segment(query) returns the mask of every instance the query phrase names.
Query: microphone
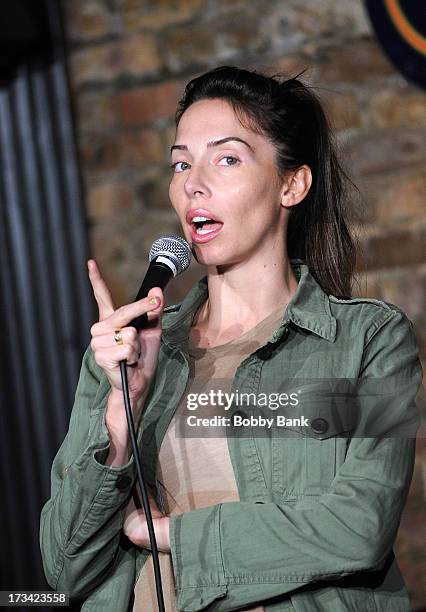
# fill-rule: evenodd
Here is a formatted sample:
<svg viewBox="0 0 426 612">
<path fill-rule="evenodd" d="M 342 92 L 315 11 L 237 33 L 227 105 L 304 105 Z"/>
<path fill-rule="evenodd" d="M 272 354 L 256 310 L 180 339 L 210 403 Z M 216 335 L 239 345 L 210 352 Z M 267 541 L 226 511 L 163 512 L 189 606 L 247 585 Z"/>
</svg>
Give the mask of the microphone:
<svg viewBox="0 0 426 612">
<path fill-rule="evenodd" d="M 150 290 L 154 287 L 159 287 L 163 290 L 171 279 L 187 269 L 189 267 L 191 259 L 191 250 L 188 242 L 179 236 L 171 234 L 160 237 L 154 241 L 150 250 L 149 257 L 150 264 L 141 286 L 134 301 L 137 301 L 147 296 Z M 137 317 L 130 322 L 128 326 L 134 326 L 138 332 L 148 324 L 148 317 L 146 313 Z"/>
</svg>

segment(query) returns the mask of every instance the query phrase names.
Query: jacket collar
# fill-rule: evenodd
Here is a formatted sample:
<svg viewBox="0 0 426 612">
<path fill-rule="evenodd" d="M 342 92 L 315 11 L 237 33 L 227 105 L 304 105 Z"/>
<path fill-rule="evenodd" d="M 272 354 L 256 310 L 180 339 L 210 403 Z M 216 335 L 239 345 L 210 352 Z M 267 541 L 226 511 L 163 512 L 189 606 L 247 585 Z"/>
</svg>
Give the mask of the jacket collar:
<svg viewBox="0 0 426 612">
<path fill-rule="evenodd" d="M 274 334 L 272 339 L 277 340 L 289 320 L 296 326 L 312 332 L 333 343 L 336 335 L 336 319 L 331 313 L 328 297 L 311 274 L 307 265 L 300 259 L 290 259 L 290 264 L 298 281 L 298 288 L 287 305 L 283 315 L 283 320 L 279 328 Z M 207 277 L 205 276 L 192 287 L 183 300 L 180 305 L 166 308 L 163 320 L 163 337 L 168 344 L 178 344 L 185 341 L 188 337 L 192 321 L 198 308 L 208 297 Z"/>
</svg>

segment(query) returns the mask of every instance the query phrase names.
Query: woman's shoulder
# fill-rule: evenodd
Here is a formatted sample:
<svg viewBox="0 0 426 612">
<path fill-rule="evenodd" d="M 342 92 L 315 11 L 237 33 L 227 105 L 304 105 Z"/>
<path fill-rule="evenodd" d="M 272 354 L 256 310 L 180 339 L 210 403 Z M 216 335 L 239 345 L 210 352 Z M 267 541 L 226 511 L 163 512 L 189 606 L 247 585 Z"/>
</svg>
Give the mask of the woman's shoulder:
<svg viewBox="0 0 426 612">
<path fill-rule="evenodd" d="M 338 304 L 348 304 L 352 305 L 359 304 L 365 304 L 372 305 L 372 307 L 377 306 L 387 311 L 391 310 L 399 312 L 405 314 L 403 310 L 399 307 L 393 303 L 375 298 L 370 298 L 361 296 L 357 296 L 350 298 L 343 298 L 330 294 L 328 297 L 331 302 Z"/>
<path fill-rule="evenodd" d="M 406 312 L 399 306 L 388 301 L 379 299 L 360 296 L 345 298 L 340 297 L 330 294 L 328 297 L 331 311 L 334 316 L 361 317 L 367 320 L 371 319 L 386 320 L 395 315 L 399 315 L 399 317 L 405 318 L 411 323 Z"/>
<path fill-rule="evenodd" d="M 351 332 L 352 338 L 354 335 L 354 329 L 357 336 L 363 338 L 367 343 L 380 332 L 384 337 L 387 331 L 392 334 L 396 328 L 405 334 L 414 337 L 414 324 L 403 309 L 397 305 L 385 300 L 360 296 L 345 299 L 332 295 L 328 295 L 328 302 L 331 314 L 340 322 L 341 328 L 346 326 Z"/>
</svg>

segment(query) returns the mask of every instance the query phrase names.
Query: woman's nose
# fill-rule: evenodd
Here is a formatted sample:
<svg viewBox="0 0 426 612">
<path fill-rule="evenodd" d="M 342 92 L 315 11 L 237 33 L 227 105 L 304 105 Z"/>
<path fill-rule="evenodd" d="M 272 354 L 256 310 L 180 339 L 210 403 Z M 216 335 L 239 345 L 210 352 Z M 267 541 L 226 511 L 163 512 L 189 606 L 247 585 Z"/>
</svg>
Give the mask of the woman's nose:
<svg viewBox="0 0 426 612">
<path fill-rule="evenodd" d="M 187 175 L 185 183 L 185 190 L 188 197 L 194 197 L 197 193 L 200 194 L 209 195 L 210 191 L 206 174 L 204 170 L 197 166 L 192 166 Z"/>
</svg>

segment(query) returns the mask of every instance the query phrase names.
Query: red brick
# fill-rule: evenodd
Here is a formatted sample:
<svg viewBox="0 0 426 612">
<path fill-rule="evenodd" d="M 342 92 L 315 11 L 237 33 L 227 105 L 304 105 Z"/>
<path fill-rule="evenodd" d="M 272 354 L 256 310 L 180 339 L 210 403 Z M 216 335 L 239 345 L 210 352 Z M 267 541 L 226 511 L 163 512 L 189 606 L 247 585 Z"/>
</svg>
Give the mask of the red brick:
<svg viewBox="0 0 426 612">
<path fill-rule="evenodd" d="M 79 147 L 80 157 L 85 167 L 92 175 L 100 173 L 109 172 L 117 168 L 120 164 L 120 152 L 116 136 L 109 134 L 92 134 L 81 139 Z"/>
<path fill-rule="evenodd" d="M 102 183 L 89 189 L 88 198 L 88 214 L 91 219 L 99 220 L 103 219 L 107 220 L 112 218 L 116 213 L 121 213 L 132 206 L 132 192 L 128 185 L 111 182 L 109 183 Z"/>
<path fill-rule="evenodd" d="M 397 71 L 384 54 L 376 40 L 372 39 L 354 39 L 338 46 L 321 46 L 316 56 L 312 58 L 319 70 L 318 81 L 322 85 L 329 83 L 340 85 L 344 83 L 353 83 L 357 85 L 372 83 L 376 85 L 391 75 L 396 75 Z"/>
<path fill-rule="evenodd" d="M 160 69 L 162 65 L 157 46 L 156 38 L 148 33 L 144 33 L 126 37 L 119 46 L 117 61 L 117 72 L 121 75 L 128 75 L 139 76 L 154 73 Z"/>
<path fill-rule="evenodd" d="M 414 87 L 406 86 L 408 87 L 391 90 L 383 91 L 376 94 L 371 98 L 369 111 L 373 122 L 381 127 L 390 128 L 405 126 L 413 126 L 426 125 L 426 97 L 423 92 L 417 91 Z"/>
<path fill-rule="evenodd" d="M 426 138 L 426 128 L 397 128 L 385 130 L 360 130 L 341 143 L 341 152 L 345 159 L 349 158 L 351 162 L 351 173 L 362 177 L 389 171 L 399 170 L 410 167 L 414 164 L 423 163 L 426 158 L 426 151 L 424 145 Z"/>
<path fill-rule="evenodd" d="M 259 52 L 268 46 L 270 39 L 268 33 L 262 26 L 257 14 L 253 11 L 240 14 L 226 14 L 204 21 L 193 23 L 169 29 L 162 41 L 162 48 L 165 65 L 169 70 L 174 71 L 191 68 L 195 61 L 211 67 L 213 57 L 215 60 L 214 64 L 228 63 L 229 58 L 234 55 L 241 57 L 242 54 Z"/>
<path fill-rule="evenodd" d="M 321 99 L 330 118 L 333 129 L 337 131 L 351 128 L 351 129 L 360 127 L 362 123 L 362 110 L 354 94 L 340 91 L 335 92 L 319 92 Z"/>
<path fill-rule="evenodd" d="M 71 77 L 74 88 L 92 83 L 113 81 L 119 77 L 128 76 L 142 77 L 155 72 L 160 68 L 161 64 L 154 37 L 147 35 L 138 35 L 119 41 L 104 43 L 94 46 L 86 46 L 75 51 L 71 54 L 70 61 Z"/>
<path fill-rule="evenodd" d="M 407 266 L 419 264 L 425 262 L 424 247 L 426 243 L 426 228 L 421 226 L 415 230 L 396 230 L 371 236 L 365 240 L 363 245 L 364 253 L 359 262 L 359 269 L 362 270 L 365 266 L 369 269 L 388 268 L 395 266 Z"/>
<path fill-rule="evenodd" d="M 73 89 L 77 92 L 82 85 L 93 82 L 98 82 L 109 81 L 117 76 L 115 70 L 110 68 L 111 61 L 112 43 L 100 44 L 102 45 L 80 47 L 78 50 L 74 50 L 69 56 L 70 78 Z"/>
<path fill-rule="evenodd" d="M 122 14 L 124 23 L 129 31 L 140 29 L 151 29 L 156 30 L 172 24 L 181 23 L 194 17 L 199 9 L 205 8 L 205 0 L 171 0 L 145 0 L 143 3 L 138 0 L 123 0 L 122 5 Z"/>
<path fill-rule="evenodd" d="M 113 32 L 113 21 L 107 7 L 106 3 L 95 0 L 67 0 L 63 2 L 65 18 L 65 26 L 68 40 L 74 42 L 78 42 L 97 39 Z"/>
<path fill-rule="evenodd" d="M 162 174 L 157 174 L 148 179 L 144 180 L 138 189 L 138 196 L 142 201 L 144 206 L 148 209 L 154 210 L 162 208 L 171 211 L 171 205 L 169 197 L 170 173 L 163 172 Z"/>
<path fill-rule="evenodd" d="M 133 89 L 120 93 L 118 97 L 120 118 L 123 126 L 133 126 L 146 124 L 162 118 L 170 118 L 174 115 L 178 101 L 183 92 L 184 86 L 181 82 L 170 81 L 156 85 L 152 85 L 141 88 Z"/>
<path fill-rule="evenodd" d="M 137 169 L 139 171 L 143 170 L 144 165 L 165 164 L 168 159 L 167 153 L 163 146 L 160 134 L 154 130 L 140 130 L 136 131 L 93 133 L 89 132 L 82 135 L 79 145 L 80 159 L 91 178 L 117 170 Z"/>
<path fill-rule="evenodd" d="M 412 266 L 408 275 L 406 269 L 392 269 L 383 271 L 368 270 L 361 282 L 361 294 L 367 297 L 372 297 L 391 302 L 404 310 L 412 321 L 415 327 L 419 332 L 426 321 L 426 264 L 420 265 Z"/>
<path fill-rule="evenodd" d="M 88 131 L 95 132 L 104 131 L 115 126 L 117 120 L 116 99 L 108 93 L 102 92 L 80 92 L 74 99 L 76 103 L 76 117 L 79 130 L 83 132 Z"/>
<path fill-rule="evenodd" d="M 133 167 L 139 167 L 143 164 L 164 163 L 166 160 L 161 137 L 158 131 L 147 129 L 143 130 L 135 130 L 123 132 L 116 137 L 119 148 L 120 162 L 122 166 Z"/>
<path fill-rule="evenodd" d="M 425 214 L 426 172 L 421 166 L 413 168 L 371 176 L 364 182 L 363 189 L 368 200 L 375 219 L 383 226 L 395 225 L 400 222 L 420 218 Z"/>
</svg>

